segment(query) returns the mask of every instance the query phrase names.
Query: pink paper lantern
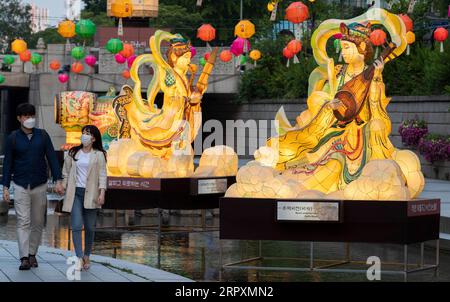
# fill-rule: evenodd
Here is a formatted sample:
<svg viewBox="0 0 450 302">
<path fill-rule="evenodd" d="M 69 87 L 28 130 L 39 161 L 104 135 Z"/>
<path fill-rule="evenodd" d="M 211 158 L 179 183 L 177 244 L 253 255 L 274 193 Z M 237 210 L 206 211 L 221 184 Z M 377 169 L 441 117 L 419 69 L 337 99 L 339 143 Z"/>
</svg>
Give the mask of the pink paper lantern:
<svg viewBox="0 0 450 302">
<path fill-rule="evenodd" d="M 119 64 L 123 64 L 128 60 L 125 57 L 120 54 L 116 54 L 115 57 L 116 62 Z"/>
<path fill-rule="evenodd" d="M 235 56 L 238 56 L 244 53 L 244 46 L 248 47 L 247 48 L 246 51 L 248 52 L 251 48 L 250 42 L 247 40 L 239 37 L 235 39 L 231 45 L 230 50 Z"/>
<path fill-rule="evenodd" d="M 196 48 L 194 46 L 190 46 L 191 54 L 191 58 L 193 58 L 197 53 Z"/>
<path fill-rule="evenodd" d="M 94 65 L 98 62 L 97 61 L 96 57 L 92 55 L 88 55 L 87 57 L 86 55 L 85 62 L 86 64 L 91 67 L 96 66 Z"/>
<path fill-rule="evenodd" d="M 60 83 L 65 83 L 69 80 L 69 76 L 65 73 L 61 73 L 63 74 L 59 74 L 58 79 Z"/>
<path fill-rule="evenodd" d="M 134 55 L 130 56 L 127 60 L 128 64 L 128 67 L 130 70 L 134 62 L 137 57 L 136 55 Z"/>
</svg>

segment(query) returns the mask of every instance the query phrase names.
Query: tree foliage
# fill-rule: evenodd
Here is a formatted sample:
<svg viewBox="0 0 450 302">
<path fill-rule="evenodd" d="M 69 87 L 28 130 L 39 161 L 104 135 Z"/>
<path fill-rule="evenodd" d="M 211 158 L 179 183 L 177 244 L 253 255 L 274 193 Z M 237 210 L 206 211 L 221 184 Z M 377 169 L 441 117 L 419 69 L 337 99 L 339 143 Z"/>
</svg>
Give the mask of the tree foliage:
<svg viewBox="0 0 450 302">
<path fill-rule="evenodd" d="M 13 40 L 17 38 L 22 38 L 26 40 L 30 38 L 31 34 L 31 27 L 30 23 L 31 17 L 31 5 L 24 5 L 18 0 L 0 0 L 0 46 L 3 53 L 10 51 L 10 45 Z"/>
</svg>

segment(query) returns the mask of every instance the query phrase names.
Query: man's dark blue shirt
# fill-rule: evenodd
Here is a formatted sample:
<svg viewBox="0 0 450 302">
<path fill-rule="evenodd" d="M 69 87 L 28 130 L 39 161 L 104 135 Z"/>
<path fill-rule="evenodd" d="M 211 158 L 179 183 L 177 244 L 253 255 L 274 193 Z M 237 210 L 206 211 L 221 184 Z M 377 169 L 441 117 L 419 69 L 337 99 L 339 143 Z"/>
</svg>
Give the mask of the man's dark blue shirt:
<svg viewBox="0 0 450 302">
<path fill-rule="evenodd" d="M 2 182 L 4 187 L 10 188 L 11 179 L 16 184 L 24 188 L 28 188 L 28 185 L 32 189 L 43 184 L 47 183 L 48 179 L 46 157 L 49 164 L 54 181 L 62 179 L 61 171 L 57 156 L 50 138 L 44 130 L 33 128 L 31 140 L 22 129 L 20 129 L 9 135 L 6 141 L 5 148 L 5 156 L 3 164 L 3 178 Z"/>
</svg>

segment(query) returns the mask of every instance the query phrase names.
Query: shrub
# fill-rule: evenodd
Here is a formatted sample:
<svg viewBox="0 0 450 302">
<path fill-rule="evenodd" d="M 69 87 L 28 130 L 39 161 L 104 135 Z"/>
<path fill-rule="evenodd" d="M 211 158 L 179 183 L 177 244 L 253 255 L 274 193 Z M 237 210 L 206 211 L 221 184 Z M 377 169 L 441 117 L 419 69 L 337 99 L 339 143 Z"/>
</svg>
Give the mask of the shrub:
<svg viewBox="0 0 450 302">
<path fill-rule="evenodd" d="M 403 122 L 400 126 L 398 130 L 400 134 L 402 139 L 402 143 L 406 146 L 417 147 L 421 138 L 425 136 L 428 132 L 428 128 L 426 122 L 423 120 L 419 120 L 413 119 L 411 120 L 407 120 Z"/>
</svg>

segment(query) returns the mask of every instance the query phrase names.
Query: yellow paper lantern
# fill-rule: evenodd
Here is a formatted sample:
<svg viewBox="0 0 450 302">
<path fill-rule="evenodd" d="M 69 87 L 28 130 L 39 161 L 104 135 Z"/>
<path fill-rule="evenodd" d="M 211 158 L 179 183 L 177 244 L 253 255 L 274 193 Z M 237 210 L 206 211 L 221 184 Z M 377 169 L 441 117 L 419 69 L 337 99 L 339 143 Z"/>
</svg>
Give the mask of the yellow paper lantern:
<svg viewBox="0 0 450 302">
<path fill-rule="evenodd" d="M 271 3 L 270 1 L 267 5 L 267 9 L 270 13 L 271 12 L 274 10 L 275 4 L 275 3 L 271 1 Z"/>
<path fill-rule="evenodd" d="M 261 52 L 258 50 L 252 50 L 249 55 L 252 60 L 257 61 L 261 58 Z"/>
<path fill-rule="evenodd" d="M 76 35 L 75 28 L 75 23 L 69 20 L 68 20 L 60 23 L 59 22 L 58 29 L 58 33 L 64 38 L 68 39 L 72 38 Z"/>
<path fill-rule="evenodd" d="M 111 7 L 111 11 L 113 16 L 117 18 L 124 18 L 131 17 L 133 12 L 133 5 L 131 0 L 116 0 L 112 2 Z"/>
<path fill-rule="evenodd" d="M 244 39 L 248 39 L 252 37 L 255 33 L 255 27 L 253 23 L 248 20 L 241 20 L 235 27 L 235 36 L 237 36 Z"/>
<path fill-rule="evenodd" d="M 407 31 L 406 38 L 408 45 L 410 45 L 414 43 L 416 39 L 415 36 L 414 32 L 410 31 L 408 33 Z"/>
<path fill-rule="evenodd" d="M 27 44 L 24 40 L 20 39 L 17 39 L 13 41 L 11 47 L 13 52 L 19 55 L 27 50 Z"/>
</svg>

